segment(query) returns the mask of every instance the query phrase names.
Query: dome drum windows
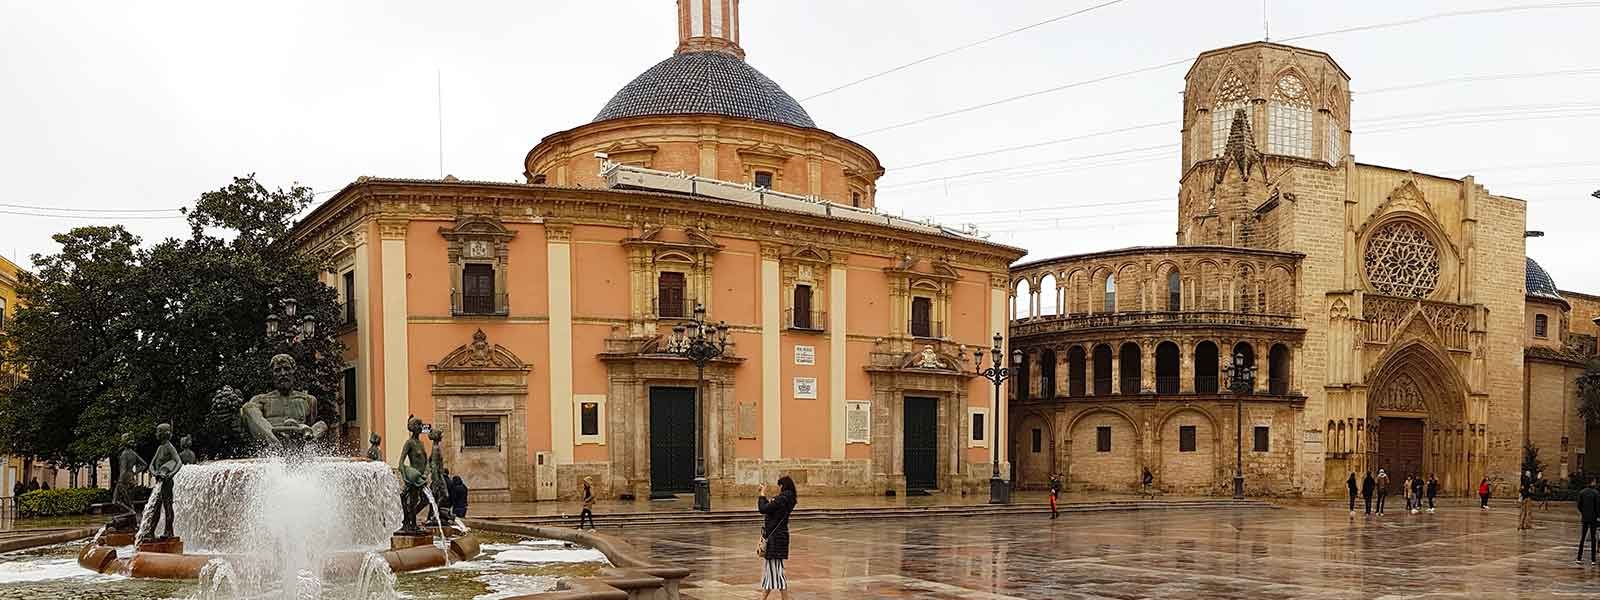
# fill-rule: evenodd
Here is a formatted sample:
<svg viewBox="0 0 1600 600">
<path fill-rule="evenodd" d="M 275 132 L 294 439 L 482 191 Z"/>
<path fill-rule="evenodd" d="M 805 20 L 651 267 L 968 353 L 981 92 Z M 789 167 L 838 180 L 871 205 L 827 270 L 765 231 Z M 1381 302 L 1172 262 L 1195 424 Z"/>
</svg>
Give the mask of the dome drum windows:
<svg viewBox="0 0 1600 600">
<path fill-rule="evenodd" d="M 1310 93 L 1298 76 L 1287 73 L 1278 78 L 1267 106 L 1268 131 L 1267 148 L 1268 153 L 1308 158 L 1316 158 L 1313 149 L 1313 105 Z"/>
<path fill-rule="evenodd" d="M 1244 109 L 1247 119 L 1253 120 L 1250 104 L 1250 95 L 1247 87 L 1234 71 L 1225 76 L 1215 94 L 1211 115 L 1211 147 L 1210 158 L 1220 157 L 1225 149 L 1231 123 L 1237 110 Z"/>
</svg>

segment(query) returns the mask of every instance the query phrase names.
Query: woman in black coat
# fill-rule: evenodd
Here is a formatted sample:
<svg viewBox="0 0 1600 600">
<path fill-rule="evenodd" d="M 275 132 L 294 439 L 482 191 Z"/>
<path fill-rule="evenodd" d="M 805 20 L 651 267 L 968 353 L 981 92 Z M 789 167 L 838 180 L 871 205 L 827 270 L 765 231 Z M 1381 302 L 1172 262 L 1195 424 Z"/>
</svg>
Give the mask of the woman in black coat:
<svg viewBox="0 0 1600 600">
<path fill-rule="evenodd" d="M 449 497 L 452 504 L 452 512 L 458 518 L 463 518 L 467 516 L 468 504 L 468 489 L 459 475 L 452 477 L 448 486 Z"/>
<path fill-rule="evenodd" d="M 788 558 L 790 541 L 788 525 L 789 518 L 797 503 L 797 490 L 792 479 L 785 475 L 778 479 L 779 493 L 770 500 L 766 496 L 766 483 L 759 486 L 758 511 L 765 515 L 762 531 L 762 536 L 766 548 L 761 586 L 763 593 L 761 597 L 765 600 L 772 590 L 778 590 L 784 600 L 790 599 L 784 575 L 784 561 Z"/>
</svg>

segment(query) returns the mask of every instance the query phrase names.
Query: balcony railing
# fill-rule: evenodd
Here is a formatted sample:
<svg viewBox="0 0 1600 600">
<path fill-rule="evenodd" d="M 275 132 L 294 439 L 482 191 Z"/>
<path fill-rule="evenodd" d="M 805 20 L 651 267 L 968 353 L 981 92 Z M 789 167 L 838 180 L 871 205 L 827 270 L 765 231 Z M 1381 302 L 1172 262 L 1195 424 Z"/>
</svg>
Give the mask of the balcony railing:
<svg viewBox="0 0 1600 600">
<path fill-rule="evenodd" d="M 1214 375 L 1210 376 L 1195 376 L 1195 392 L 1203 394 L 1213 394 L 1218 393 L 1218 384 L 1219 378 Z"/>
<path fill-rule="evenodd" d="M 1120 379 L 1120 390 L 1122 394 L 1135 394 L 1140 393 L 1141 381 L 1140 377 L 1125 377 Z"/>
<path fill-rule="evenodd" d="M 1147 311 L 1064 315 L 1050 315 L 1022 318 L 1013 321 L 1012 333 L 1014 337 L 1075 330 L 1150 325 L 1216 325 L 1283 328 L 1294 327 L 1294 316 L 1216 311 Z"/>
<path fill-rule="evenodd" d="M 913 337 L 922 338 L 944 338 L 944 331 L 941 322 L 935 321 L 928 321 L 912 320 L 909 324 L 909 332 Z"/>
<path fill-rule="evenodd" d="M 1269 378 L 1268 392 L 1273 395 L 1287 395 L 1289 392 L 1289 381 L 1285 378 Z"/>
<path fill-rule="evenodd" d="M 508 314 L 509 308 L 508 295 L 504 292 L 488 294 L 466 294 L 455 290 L 452 294 L 452 312 L 456 315 L 469 315 L 502 316 Z"/>
<path fill-rule="evenodd" d="M 785 311 L 784 323 L 788 329 L 803 331 L 825 331 L 827 327 L 827 316 L 825 311 L 815 310 L 796 310 L 791 308 Z"/>
<path fill-rule="evenodd" d="M 1094 381 L 1094 394 L 1098 396 L 1111 394 L 1112 380 L 1110 377 L 1096 377 Z"/>
<path fill-rule="evenodd" d="M 1181 385 L 1181 377 L 1177 376 L 1156 376 L 1156 392 L 1159 394 L 1176 394 L 1180 393 Z"/>
<path fill-rule="evenodd" d="M 692 299 L 686 298 L 676 302 L 664 300 L 656 296 L 653 300 L 653 313 L 660 319 L 687 319 L 692 317 L 696 302 Z"/>
</svg>

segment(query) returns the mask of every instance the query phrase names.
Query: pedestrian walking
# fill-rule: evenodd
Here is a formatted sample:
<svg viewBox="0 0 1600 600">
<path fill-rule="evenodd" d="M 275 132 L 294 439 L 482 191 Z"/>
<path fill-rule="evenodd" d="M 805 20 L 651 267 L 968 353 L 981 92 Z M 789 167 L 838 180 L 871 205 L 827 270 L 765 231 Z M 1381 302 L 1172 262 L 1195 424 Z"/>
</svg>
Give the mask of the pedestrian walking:
<svg viewBox="0 0 1600 600">
<path fill-rule="evenodd" d="M 1411 492 L 1412 484 L 1412 478 L 1408 475 L 1402 483 L 1402 491 L 1405 501 L 1405 506 L 1403 511 L 1411 511 L 1412 509 L 1413 496 Z"/>
<path fill-rule="evenodd" d="M 1058 506 L 1058 498 L 1061 490 L 1062 484 L 1059 474 L 1052 474 L 1049 483 L 1049 499 L 1051 511 L 1051 520 L 1055 519 L 1059 517 Z"/>
<path fill-rule="evenodd" d="M 1533 501 L 1532 497 L 1533 487 L 1533 474 L 1529 471 L 1523 471 L 1519 483 L 1518 495 L 1519 509 L 1519 530 L 1533 529 L 1532 521 Z"/>
<path fill-rule="evenodd" d="M 1549 481 L 1543 477 L 1542 472 L 1539 472 L 1536 477 L 1535 499 L 1539 504 L 1541 510 L 1547 511 L 1549 506 L 1550 494 Z"/>
<path fill-rule="evenodd" d="M 457 518 L 466 518 L 468 509 L 468 489 L 459 475 L 453 475 L 448 487 L 452 505 L 451 510 Z"/>
<path fill-rule="evenodd" d="M 1480 497 L 1480 508 L 1483 510 L 1488 510 L 1491 490 L 1487 477 L 1481 479 L 1478 489 L 1478 493 Z"/>
<path fill-rule="evenodd" d="M 586 475 L 582 480 L 582 503 L 580 516 L 579 529 L 581 530 L 586 519 L 590 529 L 595 529 L 594 519 L 592 510 L 595 502 L 595 497 L 592 487 L 592 478 Z"/>
<path fill-rule="evenodd" d="M 1424 488 L 1424 481 L 1420 474 L 1414 474 L 1411 480 L 1411 487 L 1410 494 L 1413 504 L 1410 510 L 1411 514 L 1416 514 L 1421 511 Z"/>
<path fill-rule="evenodd" d="M 1365 506 L 1365 514 L 1368 515 L 1372 514 L 1373 497 L 1375 489 L 1375 481 L 1370 471 L 1368 471 L 1363 480 L 1361 490 Z"/>
<path fill-rule="evenodd" d="M 1426 493 L 1428 505 L 1427 512 L 1431 513 L 1435 513 L 1435 498 L 1437 494 L 1439 485 L 1435 475 L 1430 474 L 1426 487 Z"/>
<path fill-rule="evenodd" d="M 1384 512 L 1386 498 L 1389 493 L 1389 477 L 1384 469 L 1380 469 L 1377 478 L 1377 514 L 1381 516 Z"/>
<path fill-rule="evenodd" d="M 1596 489 L 1597 483 L 1592 477 L 1585 488 L 1580 492 L 1577 502 L 1577 507 L 1580 514 L 1581 524 L 1580 540 L 1578 546 L 1577 563 L 1580 567 L 1582 563 L 1583 545 L 1586 538 L 1590 543 L 1591 566 L 1595 566 L 1597 559 L 1596 554 L 1597 546 L 1600 546 L 1600 490 Z"/>
<path fill-rule="evenodd" d="M 1352 515 L 1356 514 L 1355 505 L 1358 492 L 1358 486 L 1354 472 L 1350 472 L 1347 481 L 1347 488 L 1349 499 L 1349 510 Z"/>
<path fill-rule="evenodd" d="M 772 590 L 777 590 L 783 600 L 789 600 L 790 596 L 784 575 L 784 562 L 789 556 L 789 537 L 788 521 L 797 503 L 797 490 L 792 479 L 786 475 L 778 479 L 779 493 L 769 501 L 766 495 L 767 486 L 764 482 L 760 487 L 757 508 L 764 516 L 761 541 L 758 547 L 758 556 L 765 559 L 760 587 L 762 600 L 766 600 Z"/>
</svg>

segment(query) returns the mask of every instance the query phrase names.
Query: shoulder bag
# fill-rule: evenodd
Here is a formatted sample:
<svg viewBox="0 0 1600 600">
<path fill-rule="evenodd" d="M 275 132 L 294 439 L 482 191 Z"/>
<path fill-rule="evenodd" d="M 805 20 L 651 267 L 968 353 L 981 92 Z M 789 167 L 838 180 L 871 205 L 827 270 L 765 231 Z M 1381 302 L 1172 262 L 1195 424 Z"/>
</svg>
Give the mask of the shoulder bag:
<svg viewBox="0 0 1600 600">
<path fill-rule="evenodd" d="M 768 536 L 769 532 L 764 531 L 759 541 L 756 550 L 757 557 L 765 558 L 767 554 L 768 544 Z M 790 511 L 786 514 L 772 530 L 773 532 L 782 527 L 792 512 L 793 508 L 791 507 Z"/>
</svg>

